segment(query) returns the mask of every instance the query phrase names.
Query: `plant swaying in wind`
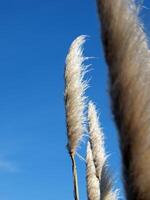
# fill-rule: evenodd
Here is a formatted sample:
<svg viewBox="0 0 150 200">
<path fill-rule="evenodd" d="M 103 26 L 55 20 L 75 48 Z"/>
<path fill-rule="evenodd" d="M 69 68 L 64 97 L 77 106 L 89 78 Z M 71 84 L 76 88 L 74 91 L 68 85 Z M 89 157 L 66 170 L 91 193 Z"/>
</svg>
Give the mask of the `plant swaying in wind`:
<svg viewBox="0 0 150 200">
<path fill-rule="evenodd" d="M 98 119 L 95 106 L 92 102 L 89 103 L 88 110 L 88 117 L 85 116 L 86 101 L 85 92 L 87 86 L 87 82 L 84 78 L 87 68 L 83 63 L 86 58 L 83 55 L 83 51 L 82 46 L 85 41 L 85 36 L 79 36 L 72 43 L 70 48 L 66 59 L 65 78 L 65 104 L 66 116 L 67 132 L 68 142 L 67 146 L 68 150 L 72 163 L 72 167 L 74 187 L 74 196 L 75 200 L 79 200 L 78 184 L 76 164 L 75 159 L 76 150 L 83 137 L 83 135 L 86 129 L 85 125 L 85 121 L 88 121 L 89 138 L 90 138 L 87 146 L 86 167 L 87 194 L 89 200 L 118 200 L 116 191 L 112 191 L 111 179 L 107 172 L 106 167 L 106 156 L 104 146 L 104 136 L 99 125 Z"/>
<path fill-rule="evenodd" d="M 85 118 L 84 114 L 85 108 L 85 98 L 84 94 L 87 87 L 87 82 L 83 80 L 87 67 L 83 64 L 84 60 L 82 46 L 85 41 L 85 36 L 82 35 L 75 39 L 71 45 L 66 59 L 65 78 L 65 101 L 66 117 L 67 129 L 68 143 L 67 145 L 68 149 L 72 162 L 72 166 L 74 182 L 74 192 L 75 200 L 79 200 L 78 186 L 76 166 L 75 158 L 76 149 L 82 139 L 85 129 Z"/>
<path fill-rule="evenodd" d="M 106 61 L 108 65 L 110 81 L 110 93 L 112 101 L 112 109 L 117 126 L 119 131 L 121 152 L 122 154 L 124 182 L 126 191 L 127 200 L 150 200 L 150 146 L 149 144 L 150 132 L 150 51 L 146 35 L 143 29 L 143 26 L 138 16 L 139 14 L 140 6 L 138 7 L 134 0 L 97 0 L 97 4 L 98 12 L 101 24 L 102 37 Z M 84 59 L 81 47 L 85 40 L 85 36 L 79 36 L 72 44 L 66 60 L 66 71 L 65 76 L 66 84 L 65 95 L 66 115 L 68 139 L 68 149 L 72 162 L 73 167 L 75 200 L 79 200 L 77 179 L 76 166 L 74 158 L 77 147 L 83 136 L 85 129 L 85 119 L 87 118 L 88 125 L 89 139 L 86 156 L 86 170 L 87 192 L 88 200 L 118 200 L 118 192 L 114 189 L 111 176 L 109 174 L 107 164 L 107 157 L 104 146 L 104 135 L 100 125 L 95 106 L 92 102 L 89 103 L 88 110 L 88 117 L 84 116 L 85 104 L 85 97 L 84 95 L 87 84 L 83 79 L 85 73 L 85 69 L 83 63 Z"/>
<path fill-rule="evenodd" d="M 106 60 L 108 65 L 110 80 L 110 91 L 112 102 L 112 109 L 117 126 L 119 131 L 122 155 L 123 165 L 124 181 L 128 200 L 150 200 L 150 125 L 150 51 L 146 35 L 143 29 L 143 26 L 138 16 L 140 8 L 136 5 L 135 0 L 97 0 L 98 11 L 101 23 L 102 37 Z"/>
<path fill-rule="evenodd" d="M 100 126 L 99 120 L 95 105 L 90 100 L 88 108 L 88 119 L 89 139 L 90 143 L 88 144 L 87 149 L 87 187 L 88 199 L 91 200 L 117 200 L 118 198 L 118 194 L 117 190 L 113 190 L 112 179 L 108 171 L 106 161 L 107 163 L 107 156 L 105 152 L 104 141 L 104 135 L 101 127 Z"/>
</svg>

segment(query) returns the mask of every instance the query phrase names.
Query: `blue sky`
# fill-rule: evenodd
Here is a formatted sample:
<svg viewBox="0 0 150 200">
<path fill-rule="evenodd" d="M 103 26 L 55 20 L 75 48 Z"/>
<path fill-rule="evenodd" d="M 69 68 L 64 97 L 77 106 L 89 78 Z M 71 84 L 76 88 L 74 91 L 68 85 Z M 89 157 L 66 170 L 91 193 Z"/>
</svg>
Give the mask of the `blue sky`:
<svg viewBox="0 0 150 200">
<path fill-rule="evenodd" d="M 107 67 L 104 60 L 103 51 L 99 35 L 99 25 L 96 10 L 95 1 L 91 0 L 79 0 L 75 1 L 65 0 L 61 1 L 55 0 L 12 0 L 0 1 L 0 199 L 5 200 L 44 200 L 73 199 L 71 165 L 65 146 L 67 142 L 66 134 L 65 119 L 63 95 L 64 91 L 64 65 L 66 54 L 71 43 L 78 35 L 85 34 L 90 36 L 85 46 L 85 55 L 97 57 L 87 62 L 92 64 L 92 70 L 86 77 L 91 78 L 90 87 L 87 92 L 87 96 L 95 102 L 100 113 L 101 123 L 104 129 L 106 140 L 106 149 L 109 154 L 109 162 L 116 182 L 116 186 L 121 188 L 121 194 L 123 197 L 120 170 L 120 159 L 117 136 L 117 132 L 114 125 L 110 109 L 110 101 L 108 93 L 108 84 Z M 79 176 L 80 194 L 82 200 L 86 199 L 85 180 L 85 163 L 77 158 L 77 162 L 79 171 Z M 150 21 L 150 10 L 144 7 L 141 16 L 146 26 L 146 32 L 150 30 L 149 19 Z M 84 157 L 85 147 L 85 143 L 80 151 Z M 145 0 L 144 5 L 150 8 L 150 2 Z"/>
</svg>

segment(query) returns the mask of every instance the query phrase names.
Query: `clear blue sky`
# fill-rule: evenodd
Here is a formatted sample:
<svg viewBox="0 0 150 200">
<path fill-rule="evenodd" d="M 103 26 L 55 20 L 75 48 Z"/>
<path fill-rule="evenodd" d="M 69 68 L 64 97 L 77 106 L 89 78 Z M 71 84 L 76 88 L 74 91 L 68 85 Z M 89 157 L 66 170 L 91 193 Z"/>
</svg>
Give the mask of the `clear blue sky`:
<svg viewBox="0 0 150 200">
<path fill-rule="evenodd" d="M 0 2 L 0 199 L 3 200 L 64 200 L 69 200 L 73 199 L 71 165 L 65 146 L 67 141 L 66 134 L 64 106 L 63 98 L 64 88 L 64 67 L 65 57 L 72 41 L 77 36 L 81 34 L 86 34 L 91 36 L 85 46 L 85 56 L 95 56 L 97 58 L 89 61 L 92 65 L 93 70 L 88 74 L 87 78 L 91 77 L 91 86 L 86 93 L 96 104 L 101 114 L 101 121 L 106 137 L 106 147 L 107 151 L 110 155 L 109 160 L 116 182 L 116 186 L 121 188 L 120 161 L 119 151 L 117 139 L 117 132 L 113 123 L 110 108 L 110 102 L 108 94 L 108 85 L 107 68 L 104 59 L 103 52 L 99 36 L 99 25 L 94 0 L 76 0 L 78 1 L 66 0 L 61 1 L 55 0 L 6 0 Z M 79 174 L 80 195 L 82 200 L 86 200 L 85 179 L 85 163 L 77 159 Z M 150 10 L 144 8 L 141 15 L 146 25 L 146 31 L 150 31 Z M 80 152 L 84 157 L 85 146 L 84 144 Z M 150 8 L 150 2 L 145 0 L 144 5 Z"/>
</svg>

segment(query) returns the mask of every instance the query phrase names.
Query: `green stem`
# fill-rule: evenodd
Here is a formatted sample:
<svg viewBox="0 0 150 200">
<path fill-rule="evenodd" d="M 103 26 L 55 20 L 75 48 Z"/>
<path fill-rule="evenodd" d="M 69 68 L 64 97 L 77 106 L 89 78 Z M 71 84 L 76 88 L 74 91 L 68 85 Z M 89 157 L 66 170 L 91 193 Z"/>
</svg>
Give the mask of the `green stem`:
<svg viewBox="0 0 150 200">
<path fill-rule="evenodd" d="M 71 159 L 72 163 L 72 171 L 73 175 L 74 189 L 74 198 L 75 200 L 79 200 L 79 195 L 78 186 L 78 182 L 77 171 L 75 159 L 73 154 L 70 154 Z"/>
</svg>

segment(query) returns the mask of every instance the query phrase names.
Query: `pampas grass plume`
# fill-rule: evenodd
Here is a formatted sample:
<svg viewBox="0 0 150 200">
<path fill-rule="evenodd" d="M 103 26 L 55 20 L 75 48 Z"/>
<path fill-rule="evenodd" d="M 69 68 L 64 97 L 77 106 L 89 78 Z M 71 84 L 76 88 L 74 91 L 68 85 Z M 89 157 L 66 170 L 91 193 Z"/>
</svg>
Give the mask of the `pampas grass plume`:
<svg viewBox="0 0 150 200">
<path fill-rule="evenodd" d="M 112 99 L 112 108 L 117 126 L 119 130 L 123 164 L 124 180 L 128 199 L 145 200 L 150 200 L 150 52 L 146 34 L 143 29 L 143 25 L 140 21 L 138 14 L 139 14 L 139 6 L 137 5 L 135 0 L 97 0 L 97 5 L 101 23 L 102 36 L 104 47 L 106 60 L 109 68 L 110 82 L 110 92 Z"/>
<path fill-rule="evenodd" d="M 83 55 L 82 45 L 84 44 L 86 37 L 87 36 L 81 35 L 75 39 L 71 45 L 66 60 L 65 81 L 66 86 L 65 91 L 65 97 L 66 117 L 67 124 L 68 144 L 68 149 L 70 153 L 70 154 L 74 155 L 76 151 L 76 149 L 83 136 L 85 129 L 84 123 L 85 123 L 84 111 L 85 109 L 85 98 L 84 94 L 87 87 L 87 82 L 83 80 L 87 68 L 83 63 L 85 59 Z"/>
<path fill-rule="evenodd" d="M 88 111 L 88 119 L 89 133 L 91 148 L 93 160 L 95 168 L 96 176 L 99 181 L 100 195 L 100 199 L 103 200 L 116 200 L 118 199 L 118 195 L 117 190 L 115 190 L 113 191 L 112 179 L 107 168 L 107 163 L 106 165 L 107 160 L 107 156 L 105 152 L 104 141 L 104 134 L 101 127 L 100 128 L 99 122 L 98 113 L 97 115 L 96 107 L 92 101 L 89 102 Z"/>
<path fill-rule="evenodd" d="M 89 142 L 88 141 L 87 148 L 86 160 L 87 164 L 86 172 L 87 188 L 88 200 L 100 200 L 100 194 L 99 181 L 96 175 L 96 171 L 94 163 L 93 158 L 91 147 Z"/>
<path fill-rule="evenodd" d="M 93 102 L 91 101 L 89 102 L 88 111 L 88 123 L 90 139 L 92 150 L 94 160 L 96 168 L 96 174 L 99 180 L 101 179 L 101 174 L 103 166 L 106 160 L 106 157 L 104 145 L 104 135 L 102 131 L 102 129 L 99 124 L 99 121 L 98 116 L 96 110 L 96 108 Z"/>
</svg>

